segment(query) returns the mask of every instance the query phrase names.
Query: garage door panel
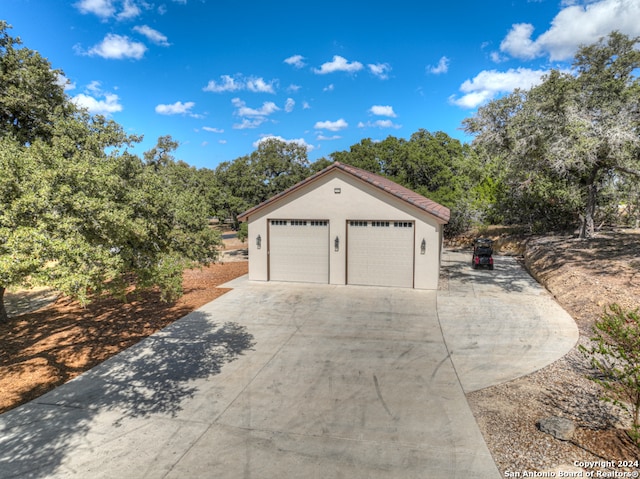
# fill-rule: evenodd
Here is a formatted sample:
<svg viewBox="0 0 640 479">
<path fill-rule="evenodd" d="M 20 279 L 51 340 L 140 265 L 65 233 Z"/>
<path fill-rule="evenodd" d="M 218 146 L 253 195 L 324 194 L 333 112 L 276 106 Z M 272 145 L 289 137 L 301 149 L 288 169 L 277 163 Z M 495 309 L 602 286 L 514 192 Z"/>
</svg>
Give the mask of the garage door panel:
<svg viewBox="0 0 640 479">
<path fill-rule="evenodd" d="M 348 284 L 405 287 L 413 287 L 414 241 L 414 222 L 400 221 L 365 221 L 357 220 L 348 222 L 347 277 Z"/>
<path fill-rule="evenodd" d="M 329 283 L 329 237 L 328 220 L 270 220 L 270 247 L 269 252 L 270 274 L 270 280 L 277 281 L 309 282 L 316 283 Z"/>
</svg>

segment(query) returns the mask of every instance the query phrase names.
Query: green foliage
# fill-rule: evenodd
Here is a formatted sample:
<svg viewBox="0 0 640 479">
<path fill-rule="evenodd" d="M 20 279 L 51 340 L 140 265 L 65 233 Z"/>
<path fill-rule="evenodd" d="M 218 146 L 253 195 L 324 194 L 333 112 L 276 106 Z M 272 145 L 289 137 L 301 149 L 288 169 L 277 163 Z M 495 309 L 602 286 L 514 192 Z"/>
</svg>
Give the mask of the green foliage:
<svg viewBox="0 0 640 479">
<path fill-rule="evenodd" d="M 580 345 L 580 350 L 590 358 L 592 367 L 596 370 L 598 374 L 590 378 L 602 387 L 605 392 L 604 400 L 612 402 L 620 406 L 631 414 L 633 427 L 632 436 L 640 446 L 640 317 L 637 309 L 633 311 L 625 310 L 617 304 L 611 304 L 594 326 L 594 335 L 591 339 L 592 345 L 588 348 Z"/>
<path fill-rule="evenodd" d="M 248 236 L 248 224 L 249 223 L 245 222 L 240 225 L 240 226 L 237 232 L 237 237 L 240 241 L 244 243 L 247 240 Z"/>
<path fill-rule="evenodd" d="M 253 172 L 257 177 L 257 179 L 264 187 L 260 193 L 264 200 L 292 186 L 306 177 L 309 172 L 309 164 L 306 147 L 290 142 L 285 142 L 275 139 L 268 139 L 259 143 L 257 150 L 250 155 L 250 160 Z"/>
<path fill-rule="evenodd" d="M 364 169 L 387 177 L 450 208 L 454 214 L 447 230 L 448 234 L 465 230 L 472 224 L 482 221 L 487 211 L 497 195 L 498 183 L 492 176 L 495 172 L 492 161 L 487 159 L 483 162 L 469 145 L 464 145 L 442 132 L 431 133 L 420 129 L 408 141 L 390 136 L 378 143 L 366 138 L 359 143 L 351 146 L 349 151 L 332 152 L 329 159 L 323 158 L 310 165 L 306 159 L 306 150 L 294 145 L 272 140 L 262 143 L 254 153 L 220 165 L 216 171 L 216 176 L 222 189 L 224 201 L 220 211 L 233 218 L 240 212 L 265 200 L 337 161 Z"/>
<path fill-rule="evenodd" d="M 531 170 L 526 178 L 525 176 L 506 178 L 503 183 L 505 187 L 500 191 L 496 199 L 495 210 L 501 220 L 497 223 L 510 224 L 523 224 L 533 233 L 543 233 L 549 231 L 571 231 L 579 220 L 578 215 L 581 206 L 580 199 L 580 193 L 577 186 L 557 178 L 543 175 Z"/>
<path fill-rule="evenodd" d="M 159 138 L 157 146 L 145 154 L 144 162 L 126 150 L 141 139 L 128 134 L 115 122 L 77 110 L 58 84 L 58 73 L 36 52 L 18 47 L 19 41 L 8 36 L 6 23 L 0 23 L 0 320 L 7 320 L 1 297 L 8 286 L 48 285 L 85 303 L 93 296 L 106 292 L 124 298 L 134 285 L 138 291 L 159 286 L 163 299 L 172 300 L 181 294 L 182 272 L 185 267 L 215 260 L 221 240 L 219 234 L 207 227 L 215 186 L 212 172 L 200 172 L 173 159 L 171 152 L 178 144 L 168 136 Z"/>
<path fill-rule="evenodd" d="M 383 173 L 384 166 L 383 161 L 378 154 L 379 149 L 378 144 L 367 138 L 358 143 L 351 146 L 349 151 L 343 151 L 335 152 L 329 155 L 332 161 L 347 164 L 372 172 L 380 174 Z"/>
<path fill-rule="evenodd" d="M 38 138 L 49 138 L 52 133 L 54 118 L 68 114 L 70 110 L 63 88 L 59 83 L 60 71 L 52 69 L 50 63 L 37 52 L 21 46 L 20 38 L 11 37 L 8 32 L 11 27 L 4 21 L 0 20 L 0 136 L 11 136 L 21 144 L 27 144 Z"/>
<path fill-rule="evenodd" d="M 497 194 L 499 184 L 496 179 L 494 163 L 491 157 L 485 155 L 484 160 L 468 145 L 464 145 L 442 132 L 431 133 L 425 130 L 419 130 L 412 135 L 409 140 L 399 139 L 391 136 L 378 143 L 366 139 L 351 147 L 349 151 L 336 152 L 330 155 L 332 159 L 382 175 L 439 203 L 450 208 L 452 213 L 450 222 L 445 229 L 446 235 L 454 235 L 467 230 L 472 225 L 483 221 Z"/>
<path fill-rule="evenodd" d="M 306 148 L 297 144 L 285 142 L 275 139 L 269 139 L 260 143 L 256 151 L 230 162 L 221 163 L 216 170 L 215 174 L 222 190 L 222 197 L 219 203 L 219 217 L 233 219 L 236 226 L 238 226 L 237 215 L 301 181 L 311 174 Z"/>
<path fill-rule="evenodd" d="M 640 228 L 640 182 L 632 177 L 623 177 L 616 180 L 611 188 L 613 198 L 610 204 L 615 205 L 615 213 L 621 223 L 634 228 Z"/>
<path fill-rule="evenodd" d="M 310 174 L 314 174 L 320 171 L 329 166 L 333 163 L 332 161 L 324 157 L 317 160 L 310 165 Z"/>
<path fill-rule="evenodd" d="M 220 243 L 219 236 L 207 227 L 208 219 L 206 202 L 196 189 L 175 181 L 175 176 L 186 167 L 171 162 L 158 171 L 143 164 L 137 157 L 127 154 L 109 154 L 75 145 L 75 154 L 69 148 L 68 137 L 50 143 L 37 140 L 30 146 L 23 146 L 6 138 L 0 141 L 0 169 L 3 173 L 0 190 L 3 207 L 0 213 L 0 287 L 39 284 L 51 286 L 85 303 L 94 295 L 105 291 L 123 298 L 133 284 L 140 290 L 158 286 L 167 300 L 174 300 L 180 292 L 182 269 L 194 263 L 208 263 L 216 258 L 216 248 Z M 99 127 L 95 124 L 87 125 L 87 130 L 96 129 L 104 136 L 111 129 L 116 137 L 122 132 L 113 123 Z"/>
<path fill-rule="evenodd" d="M 517 91 L 481 107 L 475 116 L 464 121 L 466 131 L 476 135 L 474 145 L 503 161 L 508 174 L 504 199 L 517 198 L 500 206 L 507 220 L 515 219 L 518 211 L 523 210 L 522 218 L 534 228 L 536 224 L 545 229 L 565 228 L 568 223 L 581 223 L 581 237 L 593 236 L 596 215 L 602 203 L 614 196 L 598 194 L 607 184 L 629 175 L 640 178 L 640 138 L 637 133 L 640 116 L 637 106 L 640 99 L 640 81 L 636 75 L 640 64 L 640 52 L 634 47 L 638 40 L 613 31 L 608 38 L 580 49 L 575 57 L 573 74 L 552 70 L 542 83 L 528 91 Z"/>
</svg>

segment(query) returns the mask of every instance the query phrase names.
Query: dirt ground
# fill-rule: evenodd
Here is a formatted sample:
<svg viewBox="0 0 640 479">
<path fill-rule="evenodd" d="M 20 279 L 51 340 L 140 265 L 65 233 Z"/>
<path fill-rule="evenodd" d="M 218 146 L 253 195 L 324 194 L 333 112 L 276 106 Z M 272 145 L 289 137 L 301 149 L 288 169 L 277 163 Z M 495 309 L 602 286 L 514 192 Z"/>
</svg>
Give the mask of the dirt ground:
<svg viewBox="0 0 640 479">
<path fill-rule="evenodd" d="M 216 286 L 247 272 L 246 252 L 236 240 L 230 239 L 221 260 L 225 264 L 216 264 L 201 270 L 186 271 L 184 275 L 184 296 L 174 304 L 161 303 L 157 294 L 149 294 L 132 303 L 123 304 L 113 300 L 96 301 L 84 309 L 65 298 L 52 299 L 50 291 L 37 291 L 12 297 L 16 308 L 44 306 L 36 311 L 17 315 L 7 324 L 0 325 L 0 413 L 32 399 L 61 384 L 226 292 Z M 588 361 L 575 349 L 562 359 L 535 373 L 504 384 L 472 393 L 468 399 L 478 423 L 501 473 L 533 471 L 575 471 L 574 461 L 639 461 L 639 450 L 628 439 L 623 429 L 629 425 L 619 421 L 620 412 L 600 401 L 601 391 L 588 378 Z M 530 271 L 574 318 L 580 329 L 580 343 L 587 344 L 593 323 L 600 316 L 605 305 L 616 302 L 628 308 L 640 307 L 640 230 L 623 230 L 602 232 L 593 240 L 583 241 L 570 237 L 516 237 L 507 230 L 495 230 L 486 235 L 494 238 L 500 252 L 518 256 Z M 561 416 L 574 420 L 578 430 L 572 441 L 560 441 L 538 430 L 538 420 L 550 416 Z M 453 247 L 464 247 L 469 238 L 461 238 Z M 623 468 L 604 469 L 620 472 Z"/>
<path fill-rule="evenodd" d="M 7 293 L 8 310 L 11 317 L 7 324 L 0 324 L 0 413 L 33 399 L 66 382 L 99 363 L 125 349 L 228 291 L 217 286 L 247 273 L 246 250 L 227 248 L 220 262 L 201 269 L 187 270 L 183 276 L 184 295 L 174 304 L 163 303 L 158 293 L 144 294 L 136 300 L 125 304 L 117 300 L 105 299 L 92 302 L 85 309 L 75 302 L 44 289 L 17 293 Z M 21 314 L 14 313 L 35 308 L 41 309 Z"/>
<path fill-rule="evenodd" d="M 602 390 L 587 378 L 590 372 L 588 360 L 575 348 L 562 359 L 535 373 L 504 384 L 468 394 L 469 402 L 496 462 L 503 474 L 514 471 L 542 471 L 569 472 L 575 470 L 575 461 L 638 461 L 640 451 L 629 439 L 624 430 L 630 422 L 618 419 L 626 416 L 618 409 L 601 401 Z M 567 236 L 519 238 L 515 240 L 508 233 L 492 235 L 503 252 L 519 255 L 530 273 L 549 290 L 563 308 L 575 319 L 580 331 L 579 344 L 588 344 L 594 322 L 599 319 L 606 305 L 617 303 L 628 309 L 640 308 L 640 230 L 618 230 L 599 233 L 596 238 L 586 241 Z M 559 416 L 573 420 L 577 428 L 573 441 L 561 441 L 539 430 L 538 421 L 549 416 Z M 638 468 L 609 467 L 597 469 L 582 467 L 586 471 L 602 471 L 612 473 L 624 471 L 638 471 Z"/>
</svg>

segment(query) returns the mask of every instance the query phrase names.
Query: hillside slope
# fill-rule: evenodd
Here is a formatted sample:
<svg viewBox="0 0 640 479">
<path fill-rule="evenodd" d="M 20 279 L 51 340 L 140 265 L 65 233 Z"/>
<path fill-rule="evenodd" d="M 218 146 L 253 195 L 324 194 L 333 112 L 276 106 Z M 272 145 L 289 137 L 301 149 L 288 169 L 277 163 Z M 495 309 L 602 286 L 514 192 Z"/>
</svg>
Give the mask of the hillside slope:
<svg viewBox="0 0 640 479">
<path fill-rule="evenodd" d="M 629 440 L 624 431 L 628 424 L 619 422 L 620 411 L 600 400 L 601 390 L 586 377 L 589 373 L 588 360 L 575 348 L 563 358 L 535 373 L 508 383 L 469 394 L 468 399 L 491 451 L 501 471 L 572 471 L 576 461 L 627 461 L 640 459 L 638 449 Z M 523 253 L 522 260 L 531 274 L 551 292 L 562 307 L 573 316 L 580 330 L 579 344 L 587 344 L 595 321 L 599 318 L 605 306 L 615 302 L 631 310 L 640 306 L 640 230 L 619 230 L 600 233 L 597 238 L 587 241 L 561 236 L 531 237 L 514 241 L 506 234 L 493 236 L 506 249 Z M 577 428 L 573 441 L 561 441 L 539 430 L 538 421 L 549 416 L 560 416 L 573 420 Z"/>
</svg>

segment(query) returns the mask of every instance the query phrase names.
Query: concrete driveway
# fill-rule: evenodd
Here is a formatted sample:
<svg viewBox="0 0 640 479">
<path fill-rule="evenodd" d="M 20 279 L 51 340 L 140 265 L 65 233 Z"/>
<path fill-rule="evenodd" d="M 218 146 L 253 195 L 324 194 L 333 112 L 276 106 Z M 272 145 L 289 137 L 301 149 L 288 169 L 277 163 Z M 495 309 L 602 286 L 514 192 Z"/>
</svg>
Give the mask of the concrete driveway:
<svg viewBox="0 0 640 479">
<path fill-rule="evenodd" d="M 469 409 L 464 392 L 521 374 L 527 360 L 514 369 L 508 348 L 509 338 L 518 344 L 517 351 L 530 350 L 531 368 L 538 368 L 536 347 L 546 352 L 543 362 L 562 355 L 571 342 L 549 333 L 546 344 L 518 329 L 521 314 L 537 303 L 553 301 L 529 279 L 523 291 L 511 280 L 498 279 L 517 270 L 496 268 L 493 276 L 470 275 L 456 255 L 447 255 L 448 289 L 440 292 L 385 288 L 265 283 L 249 283 L 244 277 L 231 283 L 235 289 L 130 349 L 37 400 L 0 416 L 0 477 L 5 478 L 362 478 L 464 478 L 496 478 L 500 476 Z M 535 324 L 526 319 L 524 328 L 571 330 L 571 323 L 541 316 Z M 518 304 L 514 318 L 502 314 L 513 299 Z M 475 310 L 473 300 L 479 298 L 485 307 Z M 491 295 L 477 295 L 486 286 Z M 551 315 L 565 313 L 550 307 Z"/>
<path fill-rule="evenodd" d="M 495 256 L 495 270 L 472 269 L 470 253 L 446 251 L 443 258 L 443 272 L 446 279 L 438 296 L 438 313 L 446 344 L 465 392 L 470 392 L 511 380 L 533 372 L 557 360 L 573 348 L 579 337 L 578 329 L 573 319 L 526 271 L 514 257 Z"/>
</svg>

